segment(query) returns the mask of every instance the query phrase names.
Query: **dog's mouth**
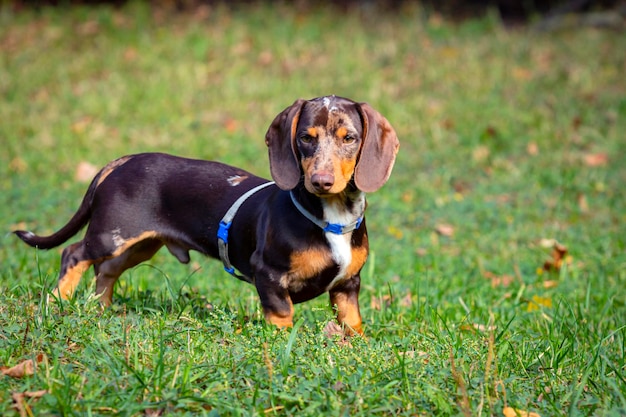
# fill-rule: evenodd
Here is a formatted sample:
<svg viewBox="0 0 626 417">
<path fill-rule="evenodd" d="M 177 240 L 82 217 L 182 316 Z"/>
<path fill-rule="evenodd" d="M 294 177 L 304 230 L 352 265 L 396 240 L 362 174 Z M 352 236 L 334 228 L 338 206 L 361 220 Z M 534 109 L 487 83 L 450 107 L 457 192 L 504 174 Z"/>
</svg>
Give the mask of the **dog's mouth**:
<svg viewBox="0 0 626 417">
<path fill-rule="evenodd" d="M 339 190 L 327 189 L 329 190 L 320 189 L 313 186 L 309 186 L 311 187 L 306 187 L 308 192 L 320 198 L 333 198 L 344 193 L 345 189 L 345 187 Z"/>
</svg>

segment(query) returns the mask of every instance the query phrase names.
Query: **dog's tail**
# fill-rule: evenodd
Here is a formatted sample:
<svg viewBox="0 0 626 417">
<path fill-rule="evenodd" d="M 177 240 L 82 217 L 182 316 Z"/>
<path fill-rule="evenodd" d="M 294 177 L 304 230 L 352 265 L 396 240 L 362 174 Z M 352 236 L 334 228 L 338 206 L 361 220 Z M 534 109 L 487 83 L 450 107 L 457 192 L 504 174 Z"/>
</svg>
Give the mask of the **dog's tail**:
<svg viewBox="0 0 626 417">
<path fill-rule="evenodd" d="M 50 249 L 58 246 L 65 242 L 80 231 L 89 221 L 91 217 L 91 210 L 93 198 L 97 187 L 101 181 L 100 179 L 106 169 L 102 169 L 95 177 L 92 181 L 78 209 L 68 223 L 59 230 L 51 235 L 47 236 L 39 236 L 29 231 L 19 230 L 13 231 L 19 238 L 29 245 L 41 249 Z"/>
</svg>

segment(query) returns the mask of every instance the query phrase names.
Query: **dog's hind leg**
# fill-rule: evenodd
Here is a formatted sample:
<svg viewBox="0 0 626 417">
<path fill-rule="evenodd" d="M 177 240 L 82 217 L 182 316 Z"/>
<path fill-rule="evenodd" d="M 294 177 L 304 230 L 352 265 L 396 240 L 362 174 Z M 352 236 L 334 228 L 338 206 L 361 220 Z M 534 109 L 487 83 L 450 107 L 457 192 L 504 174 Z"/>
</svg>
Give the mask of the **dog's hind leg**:
<svg viewBox="0 0 626 417">
<path fill-rule="evenodd" d="M 80 241 L 65 248 L 62 254 L 60 274 L 56 289 L 52 291 L 56 296 L 65 299 L 70 298 L 73 294 L 79 283 L 83 273 L 95 262 L 87 256 L 84 242 Z"/>
<path fill-rule="evenodd" d="M 114 286 L 120 275 L 126 270 L 139 264 L 149 259 L 163 246 L 163 242 L 157 239 L 148 238 L 134 244 L 118 255 L 112 258 L 106 259 L 101 262 L 95 264 L 94 267 L 96 274 L 96 294 L 100 295 L 100 301 L 103 306 L 111 306 Z"/>
</svg>

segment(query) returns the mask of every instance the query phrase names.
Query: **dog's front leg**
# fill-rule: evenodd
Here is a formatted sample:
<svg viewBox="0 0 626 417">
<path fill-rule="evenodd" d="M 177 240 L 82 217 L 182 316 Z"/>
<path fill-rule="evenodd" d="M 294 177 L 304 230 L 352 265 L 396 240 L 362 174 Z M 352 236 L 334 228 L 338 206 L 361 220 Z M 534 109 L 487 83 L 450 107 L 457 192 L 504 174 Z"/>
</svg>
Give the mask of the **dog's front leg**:
<svg viewBox="0 0 626 417">
<path fill-rule="evenodd" d="M 363 335 L 362 320 L 358 302 L 358 298 L 360 287 L 360 276 L 357 274 L 351 278 L 340 283 L 329 291 L 331 307 L 336 309 L 338 323 L 344 326 L 344 330 L 348 335 L 352 335 L 356 333 Z"/>
<path fill-rule="evenodd" d="M 262 279 L 256 278 L 255 285 L 260 298 L 265 318 L 268 322 L 280 328 L 293 327 L 293 322 L 294 308 L 288 290 L 278 283 L 274 282 L 269 278 Z"/>
</svg>

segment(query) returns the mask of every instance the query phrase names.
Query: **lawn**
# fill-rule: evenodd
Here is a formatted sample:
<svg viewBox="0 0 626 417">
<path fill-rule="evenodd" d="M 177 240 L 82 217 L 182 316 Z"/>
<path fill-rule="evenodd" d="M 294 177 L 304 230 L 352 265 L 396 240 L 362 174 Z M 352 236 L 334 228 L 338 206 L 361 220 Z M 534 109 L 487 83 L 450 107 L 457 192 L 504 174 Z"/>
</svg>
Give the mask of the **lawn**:
<svg viewBox="0 0 626 417">
<path fill-rule="evenodd" d="M 0 375 L 0 414 L 5 415 L 461 415 L 624 415 L 626 411 L 626 100 L 626 37 L 623 32 L 583 27 L 543 33 L 528 27 L 506 30 L 493 15 L 457 23 L 414 6 L 389 14 L 366 8 L 353 11 L 282 6 L 205 7 L 182 14 L 132 1 L 119 9 L 103 6 L 14 11 L 0 5 L 0 251 L 0 365 L 6 374 L 17 365 L 34 365 L 25 376 Z M 388 184 L 368 197 L 367 219 L 372 252 L 362 272 L 361 306 L 367 338 L 342 339 L 323 330 L 333 318 L 326 296 L 297 306 L 294 329 L 280 331 L 264 323 L 254 288 L 225 274 L 220 263 L 194 254 L 190 265 L 183 265 L 165 251 L 121 276 L 112 308 L 103 311 L 94 297 L 90 270 L 72 301 L 54 304 L 46 299 L 58 276 L 60 250 L 36 251 L 9 232 L 20 227 L 46 234 L 63 226 L 77 208 L 94 169 L 123 154 L 158 151 L 231 163 L 263 176 L 270 176 L 263 135 L 275 115 L 296 100 L 334 93 L 369 103 L 385 115 L 397 131 L 402 146 Z"/>
</svg>

